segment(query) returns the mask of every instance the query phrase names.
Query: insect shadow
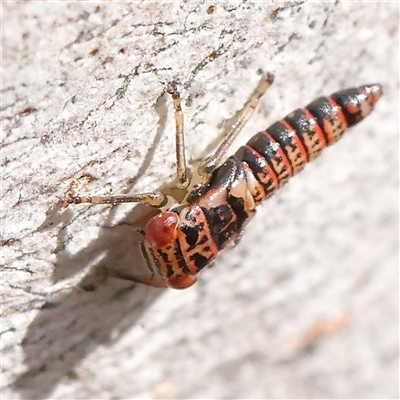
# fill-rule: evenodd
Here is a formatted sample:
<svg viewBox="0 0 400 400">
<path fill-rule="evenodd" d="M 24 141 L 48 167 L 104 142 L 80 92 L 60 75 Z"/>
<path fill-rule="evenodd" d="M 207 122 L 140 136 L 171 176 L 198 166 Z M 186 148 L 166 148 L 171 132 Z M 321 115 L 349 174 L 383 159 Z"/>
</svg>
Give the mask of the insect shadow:
<svg viewBox="0 0 400 400">
<path fill-rule="evenodd" d="M 134 326 L 150 305 L 164 290 L 114 278 L 107 278 L 104 272 L 113 269 L 123 271 L 137 276 L 149 272 L 142 257 L 139 246 L 142 236 L 136 228 L 143 228 L 150 215 L 154 214 L 158 211 L 146 205 L 137 204 L 127 216 L 115 226 L 106 227 L 115 215 L 115 208 L 111 208 L 108 216 L 96 239 L 85 248 L 73 255 L 65 251 L 66 229 L 79 208 L 61 210 L 61 205 L 53 206 L 48 212 L 48 216 L 40 229 L 45 230 L 55 226 L 59 226 L 58 245 L 56 251 L 56 260 L 52 280 L 57 282 L 84 270 L 89 270 L 78 286 L 67 290 L 67 294 L 58 293 L 42 305 L 38 314 L 28 328 L 22 343 L 24 353 L 26 372 L 19 376 L 14 384 L 16 390 L 20 392 L 22 398 L 46 398 L 54 389 L 60 380 L 77 379 L 74 368 L 78 364 L 99 346 L 118 340 L 124 332 Z M 130 182 L 131 187 L 147 168 L 152 160 L 155 148 L 164 131 L 167 102 L 164 95 L 159 97 L 156 108 L 160 118 L 154 141 L 137 175 Z"/>
</svg>

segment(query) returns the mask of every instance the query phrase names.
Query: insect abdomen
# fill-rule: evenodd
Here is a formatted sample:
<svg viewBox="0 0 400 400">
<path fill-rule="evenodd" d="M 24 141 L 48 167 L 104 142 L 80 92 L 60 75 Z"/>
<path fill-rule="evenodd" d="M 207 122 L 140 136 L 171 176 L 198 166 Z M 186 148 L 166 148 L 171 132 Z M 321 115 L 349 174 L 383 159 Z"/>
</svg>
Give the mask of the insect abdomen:
<svg viewBox="0 0 400 400">
<path fill-rule="evenodd" d="M 271 195 L 292 176 L 302 169 L 307 162 L 319 155 L 324 148 L 340 139 L 347 128 L 353 126 L 370 113 L 382 93 L 381 85 L 373 84 L 345 90 L 337 92 L 330 96 L 318 98 L 305 107 L 294 111 L 287 116 L 251 138 L 246 145 L 240 148 L 235 155 L 242 163 L 246 163 L 259 183 L 255 200 L 257 204 Z"/>
</svg>

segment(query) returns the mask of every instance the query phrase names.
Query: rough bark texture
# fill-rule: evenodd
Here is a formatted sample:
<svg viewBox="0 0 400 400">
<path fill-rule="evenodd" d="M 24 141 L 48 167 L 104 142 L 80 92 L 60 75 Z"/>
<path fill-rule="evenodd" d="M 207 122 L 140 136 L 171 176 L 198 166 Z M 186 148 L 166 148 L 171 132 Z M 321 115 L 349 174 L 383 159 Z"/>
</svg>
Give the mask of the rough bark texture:
<svg viewBox="0 0 400 400">
<path fill-rule="evenodd" d="M 2 118 L 3 137 L 2 166 L 3 181 L 2 362 L 2 399 L 75 398 L 398 398 L 398 49 L 398 4 L 386 2 L 191 2 L 136 2 L 132 3 L 36 2 L 3 3 Z M 258 70 L 275 72 L 276 80 L 240 138 L 240 142 L 318 96 L 358 84 L 380 82 L 386 91 L 373 114 L 260 208 L 238 247 L 220 256 L 216 266 L 203 274 L 199 284 L 185 291 L 161 290 L 100 277 L 104 267 L 143 273 L 136 228 L 142 226 L 148 214 L 147 206 L 77 206 L 62 210 L 59 203 L 71 182 L 85 175 L 90 182 L 82 187 L 82 193 L 141 192 L 172 185 L 174 174 L 174 124 L 171 100 L 162 93 L 168 81 L 177 80 L 184 100 L 188 154 L 192 160 L 201 159 L 220 140 L 220 125 L 243 105 L 259 79 Z M 81 291 L 82 282 L 99 286 L 92 292 Z"/>
</svg>

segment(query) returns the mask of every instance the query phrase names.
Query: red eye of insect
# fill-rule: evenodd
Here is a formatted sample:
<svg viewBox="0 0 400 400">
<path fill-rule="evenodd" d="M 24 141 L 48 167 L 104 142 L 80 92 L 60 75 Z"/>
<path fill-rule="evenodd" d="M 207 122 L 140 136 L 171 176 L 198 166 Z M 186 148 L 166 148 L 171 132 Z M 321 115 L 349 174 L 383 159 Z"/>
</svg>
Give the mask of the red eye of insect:
<svg viewBox="0 0 400 400">
<path fill-rule="evenodd" d="M 196 275 L 182 275 L 177 277 L 169 278 L 167 279 L 167 283 L 169 287 L 176 289 L 184 289 L 189 287 L 196 283 L 197 279 Z"/>
<path fill-rule="evenodd" d="M 149 220 L 146 226 L 145 231 L 145 236 L 146 240 L 156 247 L 163 247 L 172 242 L 175 237 L 175 233 L 178 222 L 178 215 L 175 213 L 167 211 L 157 215 Z"/>
</svg>

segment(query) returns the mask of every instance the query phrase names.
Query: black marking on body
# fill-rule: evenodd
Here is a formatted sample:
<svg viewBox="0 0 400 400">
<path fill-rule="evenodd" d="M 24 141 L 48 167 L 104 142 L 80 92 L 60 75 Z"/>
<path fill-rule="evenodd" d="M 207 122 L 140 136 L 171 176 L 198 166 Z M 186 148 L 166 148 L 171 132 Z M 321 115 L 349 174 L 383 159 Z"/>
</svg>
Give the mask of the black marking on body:
<svg viewBox="0 0 400 400">
<path fill-rule="evenodd" d="M 149 250 L 151 254 L 151 258 L 155 265 L 157 269 L 157 271 L 162 277 L 164 274 L 162 268 L 162 266 L 159 261 L 155 251 L 154 248 L 150 248 Z"/>
<path fill-rule="evenodd" d="M 169 263 L 167 264 L 166 265 L 166 270 L 167 276 L 168 278 L 174 275 L 174 270 L 171 264 Z"/>
<path fill-rule="evenodd" d="M 275 173 L 279 183 L 285 182 L 289 179 L 291 175 L 281 157 L 278 151 L 279 147 L 280 147 L 279 143 L 271 141 L 265 134 L 264 132 L 259 132 L 248 141 L 247 145 L 251 147 L 256 151 L 263 156 Z M 267 133 L 269 128 L 268 127 L 266 131 Z"/>
<path fill-rule="evenodd" d="M 198 271 L 199 271 L 205 267 L 209 261 L 208 258 L 199 253 L 196 253 L 192 255 L 191 254 L 190 258 L 194 263 Z"/>
<path fill-rule="evenodd" d="M 167 253 L 165 253 L 161 250 L 159 250 L 157 251 L 162 260 L 164 265 L 165 265 L 167 277 L 169 277 L 173 275 L 174 273 L 174 269 L 172 265 L 172 263 Z"/>
<path fill-rule="evenodd" d="M 235 227 L 237 231 L 240 230 L 245 223 L 248 219 L 250 215 L 246 212 L 244 200 L 242 198 L 238 198 L 233 196 L 228 196 L 228 202 L 232 208 L 232 209 L 236 216 L 236 220 L 234 221 Z"/>
<path fill-rule="evenodd" d="M 174 250 L 174 254 L 178 263 L 179 267 L 181 268 L 184 273 L 189 274 L 190 272 L 181 250 L 180 244 L 178 240 L 176 240 L 175 243 Z"/>
<path fill-rule="evenodd" d="M 208 237 L 205 235 L 204 234 L 198 242 L 199 245 L 206 243 L 208 241 Z"/>
<path fill-rule="evenodd" d="M 289 131 L 286 126 L 285 127 L 280 120 L 271 125 L 266 130 L 280 145 L 283 151 L 286 155 L 292 168 L 292 161 L 289 156 L 287 148 L 289 147 L 293 149 L 293 150 L 297 150 L 297 146 L 293 143 L 292 138 Z M 293 172 L 291 170 L 291 175 Z"/>
<path fill-rule="evenodd" d="M 364 99 L 365 95 L 359 93 L 358 89 L 354 88 L 337 92 L 330 96 L 342 109 L 343 115 L 345 116 L 347 123 L 349 127 L 353 126 L 357 123 L 362 119 L 361 104 Z M 354 108 L 358 111 L 355 113 L 350 113 L 348 107 Z"/>
<path fill-rule="evenodd" d="M 191 250 L 197 245 L 199 238 L 199 232 L 205 224 L 201 224 L 195 227 L 184 224 L 180 225 L 180 230 L 184 233 L 185 237 L 186 242 L 190 245 L 189 250 Z"/>
<path fill-rule="evenodd" d="M 216 169 L 211 178 L 208 185 L 207 185 L 209 190 L 218 189 L 222 186 L 226 189 L 229 190 L 234 182 L 239 178 L 241 173 L 243 173 L 239 160 L 234 156 L 230 156 L 220 167 Z"/>
<path fill-rule="evenodd" d="M 235 213 L 236 217 L 224 230 L 219 233 L 218 240 L 219 249 L 224 248 L 227 243 L 235 236 L 238 235 L 238 232 L 241 232 L 243 227 L 251 217 L 255 214 L 255 210 L 251 210 L 251 214 L 248 214 L 245 209 L 245 204 L 243 199 L 232 196 L 228 196 L 228 202 L 232 208 L 233 212 Z"/>
<path fill-rule="evenodd" d="M 219 251 L 221 248 L 221 237 L 220 239 L 221 232 L 225 230 L 227 226 L 230 222 L 235 216 L 231 208 L 226 204 L 224 204 L 210 209 L 202 208 L 202 209 L 206 217 L 213 240 Z"/>
<path fill-rule="evenodd" d="M 318 124 L 323 133 L 327 144 L 331 144 L 331 140 L 325 130 L 324 123 L 326 121 L 332 121 L 336 119 L 336 114 L 334 111 L 332 106 L 326 97 L 320 97 L 308 105 L 306 107 L 309 112 L 315 117 Z"/>
<path fill-rule="evenodd" d="M 253 173 L 254 176 L 264 189 L 266 193 L 266 197 L 274 192 L 276 188 L 273 183 L 274 182 L 273 178 L 277 179 L 276 176 L 272 177 L 268 175 L 270 175 L 265 168 L 265 164 L 267 164 L 266 159 L 260 153 L 258 157 L 253 151 L 257 151 L 254 148 L 252 152 L 248 146 L 242 146 L 235 154 L 237 158 L 243 162 L 246 162 L 249 167 Z M 261 179 L 262 176 L 268 178 L 267 182 L 265 182 L 265 179 Z M 272 168 L 271 166 L 272 171 L 274 171 Z"/>
<path fill-rule="evenodd" d="M 216 234 L 226 227 L 234 217 L 233 212 L 227 204 L 223 204 L 216 207 L 208 209 L 203 208 L 202 210 L 206 216 L 211 231 L 213 235 Z"/>
<path fill-rule="evenodd" d="M 164 263 L 169 263 L 170 261 L 170 260 L 167 253 L 163 252 L 162 250 L 158 250 L 158 253 L 161 257 Z"/>
</svg>

